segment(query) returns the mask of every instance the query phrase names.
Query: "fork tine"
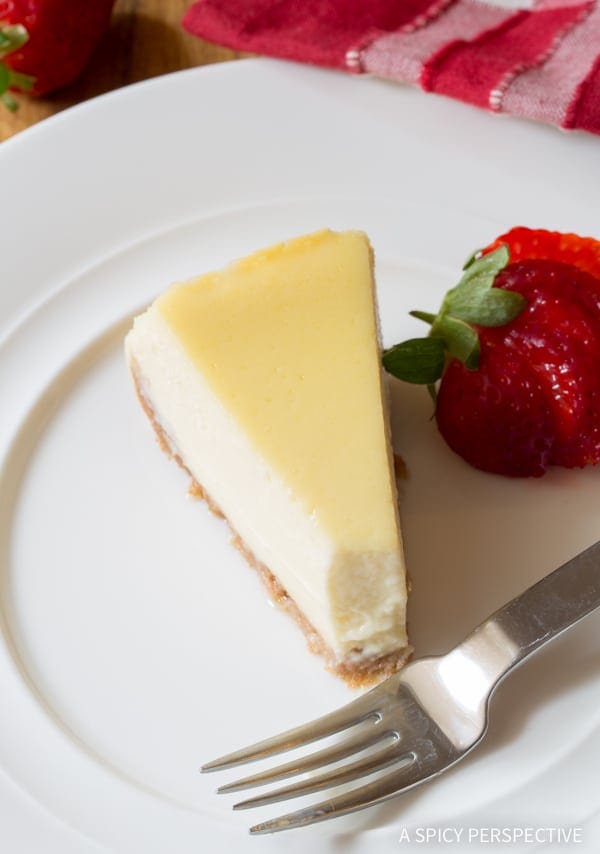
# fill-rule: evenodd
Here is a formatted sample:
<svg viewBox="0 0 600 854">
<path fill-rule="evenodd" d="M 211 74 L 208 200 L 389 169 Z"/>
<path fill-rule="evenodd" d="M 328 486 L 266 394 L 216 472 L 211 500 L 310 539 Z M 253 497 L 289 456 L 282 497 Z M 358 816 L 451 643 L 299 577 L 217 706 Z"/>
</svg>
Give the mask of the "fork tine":
<svg viewBox="0 0 600 854">
<path fill-rule="evenodd" d="M 263 785 L 285 779 L 289 777 L 331 764 L 367 749 L 393 737 L 395 741 L 399 738 L 393 730 L 387 729 L 383 730 L 370 728 L 366 733 L 361 733 L 323 750 L 316 751 L 306 756 L 299 757 L 293 761 L 245 778 L 224 785 L 218 788 L 218 793 L 225 793 L 243 790 L 259 785 Z"/>
<path fill-rule="evenodd" d="M 286 799 L 302 796 L 349 782 L 356 781 L 360 778 L 384 769 L 405 759 L 404 765 L 407 769 L 414 760 L 414 756 L 399 745 L 394 748 L 384 748 L 369 756 L 360 760 L 346 764 L 340 768 L 330 772 L 316 776 L 292 785 L 285 786 L 262 795 L 241 802 L 234 805 L 233 810 L 247 809 L 252 807 L 263 806 Z"/>
<path fill-rule="evenodd" d="M 205 772 L 224 769 L 282 752 L 307 744 L 349 728 L 371 717 L 380 718 L 377 711 L 382 695 L 378 690 L 379 686 L 337 710 L 301 726 L 290 729 L 275 736 L 256 743 L 248 747 L 231 753 L 203 765 L 200 771 Z"/>
<path fill-rule="evenodd" d="M 331 818 L 341 816 L 374 805 L 411 788 L 436 775 L 430 771 L 424 771 L 422 766 L 416 761 L 410 765 L 405 766 L 373 782 L 297 811 L 258 824 L 250 828 L 250 833 L 254 835 L 266 834 L 308 825 Z"/>
</svg>

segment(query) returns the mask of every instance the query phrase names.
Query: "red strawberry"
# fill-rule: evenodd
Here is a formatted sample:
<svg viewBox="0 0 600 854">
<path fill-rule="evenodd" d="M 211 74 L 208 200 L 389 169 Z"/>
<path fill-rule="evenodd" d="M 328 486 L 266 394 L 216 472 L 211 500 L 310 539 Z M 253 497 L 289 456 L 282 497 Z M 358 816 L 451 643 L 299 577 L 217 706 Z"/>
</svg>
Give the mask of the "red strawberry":
<svg viewBox="0 0 600 854">
<path fill-rule="evenodd" d="M 510 475 L 540 475 L 550 465 L 580 466 L 600 461 L 600 381 L 597 373 L 600 362 L 600 281 L 570 266 L 553 261 L 533 260 L 513 263 L 497 275 L 494 286 L 517 291 L 527 299 L 528 306 L 514 321 L 500 327 L 479 329 L 481 353 L 478 371 L 469 371 L 458 359 L 451 362 L 441 381 L 436 412 L 438 427 L 451 448 L 478 468 Z M 597 303 L 591 311 L 587 300 L 578 296 L 589 288 Z"/>
<path fill-rule="evenodd" d="M 384 354 L 384 363 L 390 372 L 410 381 L 433 383 L 442 375 L 436 410 L 438 428 L 452 449 L 478 468 L 511 476 L 542 475 L 550 464 L 572 467 L 600 462 L 600 280 L 587 271 L 600 268 L 600 242 L 571 236 L 513 228 L 497 248 L 498 240 L 466 268 L 462 281 L 446 297 L 438 315 L 414 314 L 432 324 L 430 337 L 400 344 Z M 563 246 L 567 263 L 557 260 Z M 519 260 L 514 261 L 507 248 L 512 246 Z M 550 259 L 540 257 L 546 251 Z"/>
<path fill-rule="evenodd" d="M 35 94 L 44 94 L 64 86 L 71 82 L 81 73 L 109 22 L 114 0 L 0 0 L 0 34 L 8 34 L 9 43 L 4 43 L 0 36 L 0 55 L 3 59 L 5 69 L 0 75 L 0 92 L 4 92 L 8 87 L 30 90 Z M 13 39 L 16 28 L 24 28 L 26 35 L 15 46 Z M 33 84 L 27 79 L 34 77 Z"/>
<path fill-rule="evenodd" d="M 449 363 L 440 387 L 436 411 L 438 427 L 450 447 L 472 465 L 481 469 L 511 476 L 542 475 L 550 462 L 554 441 L 554 424 L 546 396 L 541 392 L 535 376 L 521 355 L 510 350 L 503 353 L 493 348 L 484 347 L 481 370 L 470 371 L 456 358 Z"/>
</svg>

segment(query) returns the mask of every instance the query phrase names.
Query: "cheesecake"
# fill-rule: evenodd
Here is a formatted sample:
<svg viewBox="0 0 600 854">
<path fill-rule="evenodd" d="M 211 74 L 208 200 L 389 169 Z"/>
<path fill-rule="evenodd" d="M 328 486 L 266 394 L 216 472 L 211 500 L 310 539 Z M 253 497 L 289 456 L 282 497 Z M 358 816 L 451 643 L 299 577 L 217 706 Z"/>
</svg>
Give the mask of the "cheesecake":
<svg viewBox="0 0 600 854">
<path fill-rule="evenodd" d="M 271 595 L 301 626 L 313 651 L 323 654 L 329 667 L 353 685 L 372 683 L 395 671 L 410 653 L 406 629 L 406 582 L 390 434 L 385 377 L 382 371 L 372 252 L 364 232 L 324 230 L 275 245 L 216 271 L 170 287 L 142 314 L 136 317 L 126 339 L 126 355 L 138 396 L 163 448 L 190 474 L 194 491 L 227 520 L 239 549 L 260 574 Z"/>
</svg>

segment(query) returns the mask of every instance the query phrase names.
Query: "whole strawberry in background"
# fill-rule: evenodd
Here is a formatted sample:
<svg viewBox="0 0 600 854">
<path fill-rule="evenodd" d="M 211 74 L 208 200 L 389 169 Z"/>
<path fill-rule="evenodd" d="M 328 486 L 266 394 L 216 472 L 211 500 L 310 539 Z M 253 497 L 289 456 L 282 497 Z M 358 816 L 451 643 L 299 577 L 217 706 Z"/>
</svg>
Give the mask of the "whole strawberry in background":
<svg viewBox="0 0 600 854">
<path fill-rule="evenodd" d="M 75 80 L 83 70 L 108 25 L 115 0 L 0 0 L 0 95 L 5 94 L 9 88 L 43 95 L 67 85 Z M 16 104 L 9 94 L 3 101 L 12 109 Z"/>
<path fill-rule="evenodd" d="M 411 312 L 431 326 L 428 337 L 402 343 L 385 352 L 383 362 L 388 371 L 402 379 L 428 384 L 436 400 L 435 422 L 450 447 L 476 468 L 509 476 L 540 476 L 551 466 L 579 467 L 600 462 L 600 241 L 575 235 L 518 227 L 508 232 L 471 258 L 458 285 L 447 294 L 438 314 Z M 434 384 L 441 378 L 438 392 Z"/>
</svg>

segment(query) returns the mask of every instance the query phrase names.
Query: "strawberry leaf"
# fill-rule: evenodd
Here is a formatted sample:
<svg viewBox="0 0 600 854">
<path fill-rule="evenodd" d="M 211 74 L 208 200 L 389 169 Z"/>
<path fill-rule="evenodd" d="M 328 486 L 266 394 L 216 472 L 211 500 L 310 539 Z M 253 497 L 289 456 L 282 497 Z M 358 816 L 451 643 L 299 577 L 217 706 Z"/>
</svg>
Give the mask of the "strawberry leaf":
<svg viewBox="0 0 600 854">
<path fill-rule="evenodd" d="M 383 365 L 390 374 L 409 383 L 432 385 L 442 377 L 445 361 L 445 342 L 440 338 L 432 337 L 407 340 L 385 351 L 383 355 Z"/>
<path fill-rule="evenodd" d="M 447 294 L 442 307 L 442 314 L 446 313 L 463 321 L 481 326 L 499 327 L 513 320 L 522 312 L 526 305 L 526 300 L 518 293 L 497 289 L 493 287 L 496 276 L 509 262 L 509 252 L 505 243 L 495 251 L 475 259 L 469 264 L 458 285 Z"/>
<path fill-rule="evenodd" d="M 10 84 L 10 79 L 11 75 L 10 71 L 4 64 L 0 63 L 0 95 L 4 93 L 8 88 Z"/>
<path fill-rule="evenodd" d="M 444 342 L 449 355 L 462 361 L 468 369 L 473 370 L 479 366 L 479 337 L 475 329 L 467 323 L 457 318 L 446 315 L 437 321 L 435 325 L 435 334 L 440 336 Z"/>
<path fill-rule="evenodd" d="M 409 312 L 411 316 L 421 320 L 431 325 L 436 320 L 436 315 L 431 313 L 414 310 Z"/>
<path fill-rule="evenodd" d="M 27 30 L 24 26 L 18 24 L 14 25 L 5 26 L 0 29 L 0 58 L 18 49 L 28 41 L 29 37 Z"/>
<path fill-rule="evenodd" d="M 463 321 L 486 327 L 496 327 L 504 325 L 518 317 L 526 306 L 527 302 L 523 296 L 517 292 L 504 290 L 497 288 L 492 288 L 488 292 L 472 300 L 471 304 L 460 305 L 454 309 L 453 315 Z"/>
<path fill-rule="evenodd" d="M 463 271 L 468 269 L 481 255 L 482 250 L 478 249 L 471 254 L 466 261 L 463 266 Z"/>
<path fill-rule="evenodd" d="M 478 302 L 492 289 L 496 276 L 507 264 L 509 260 L 509 254 L 507 246 L 503 245 L 493 252 L 474 260 L 467 268 L 457 286 L 447 293 L 442 306 L 442 312 L 446 311 L 452 315 L 459 316 L 459 312 L 463 312 L 473 304 Z"/>
<path fill-rule="evenodd" d="M 0 100 L 5 107 L 12 112 L 15 112 L 18 108 L 18 102 L 10 92 L 5 92 L 0 95 Z"/>
<path fill-rule="evenodd" d="M 0 100 L 9 110 L 14 111 L 18 108 L 18 102 L 8 90 L 12 86 L 24 91 L 31 90 L 35 81 L 34 77 L 13 71 L 0 61 Z M 11 25 L 0 28 L 0 59 L 18 49 L 28 41 L 29 37 L 27 30 L 21 25 Z"/>
<path fill-rule="evenodd" d="M 10 86 L 18 89 L 23 92 L 28 92 L 33 88 L 36 78 L 32 76 L 10 70 Z"/>
<path fill-rule="evenodd" d="M 435 383 L 442 375 L 448 357 L 461 360 L 469 371 L 479 368 L 480 350 L 479 334 L 475 327 L 492 327 L 501 326 L 515 319 L 526 308 L 527 302 L 521 294 L 494 287 L 496 276 L 511 261 L 507 244 L 501 244 L 497 249 L 484 255 L 479 252 L 474 253 L 467 261 L 459 283 L 447 293 L 437 315 L 420 311 L 411 311 L 410 315 L 431 325 L 428 338 L 409 340 L 392 348 L 383 354 L 383 363 L 386 369 L 395 376 L 408 382 L 427 384 L 431 393 Z"/>
</svg>

